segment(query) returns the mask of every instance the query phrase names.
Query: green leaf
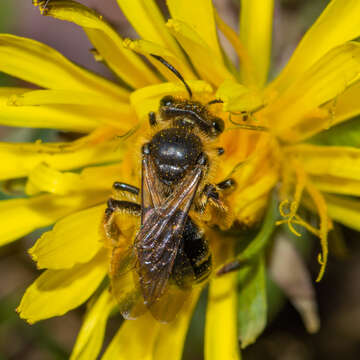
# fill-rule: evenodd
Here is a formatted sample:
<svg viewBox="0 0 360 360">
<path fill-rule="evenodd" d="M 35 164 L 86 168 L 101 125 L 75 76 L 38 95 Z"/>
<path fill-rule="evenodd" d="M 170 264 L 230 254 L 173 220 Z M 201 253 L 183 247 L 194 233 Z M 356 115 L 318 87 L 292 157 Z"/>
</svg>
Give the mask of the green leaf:
<svg viewBox="0 0 360 360">
<path fill-rule="evenodd" d="M 268 242 L 275 228 L 275 224 L 277 220 L 278 216 L 278 202 L 274 193 L 269 202 L 268 208 L 264 218 L 262 226 L 260 230 L 254 239 L 250 243 L 241 253 L 238 258 L 241 262 L 244 261 L 249 260 L 259 253 L 264 249 Z"/>
<path fill-rule="evenodd" d="M 360 116 L 350 120 L 333 127 L 318 134 L 309 139 L 307 142 L 317 145 L 336 146 L 345 146 L 360 147 Z"/>
<path fill-rule="evenodd" d="M 267 317 L 266 275 L 265 268 L 265 257 L 262 253 L 247 266 L 239 270 L 239 283 L 238 306 L 238 321 L 239 335 L 241 342 L 241 347 L 244 348 L 253 343 L 265 328 Z"/>
</svg>

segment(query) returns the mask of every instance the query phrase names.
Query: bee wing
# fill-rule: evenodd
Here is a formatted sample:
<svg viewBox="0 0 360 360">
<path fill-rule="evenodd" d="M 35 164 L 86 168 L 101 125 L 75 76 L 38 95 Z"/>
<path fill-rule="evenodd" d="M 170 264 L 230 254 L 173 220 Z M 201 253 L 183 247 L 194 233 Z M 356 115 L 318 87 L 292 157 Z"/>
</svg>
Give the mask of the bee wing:
<svg viewBox="0 0 360 360">
<path fill-rule="evenodd" d="M 130 272 L 135 266 L 134 247 L 122 252 L 118 247 L 113 250 L 110 266 L 111 292 L 117 301 L 120 312 L 124 318 L 128 320 L 135 319 L 146 312 L 149 309 L 154 318 L 162 322 L 169 322 L 173 320 L 188 299 L 191 294 L 191 285 L 195 277 L 193 269 L 189 260 L 181 247 L 180 247 L 177 253 L 173 268 L 173 283 L 167 282 L 162 296 L 148 307 L 145 304 L 140 285 L 139 275 L 135 271 Z"/>
<path fill-rule="evenodd" d="M 174 320 L 179 311 L 190 298 L 192 293 L 191 290 L 195 277 L 195 273 L 187 256 L 181 246 L 178 251 L 174 264 L 171 278 L 166 285 L 164 291 L 163 295 L 150 306 L 149 309 L 154 318 L 162 322 L 169 322 Z"/>
<path fill-rule="evenodd" d="M 144 155 L 142 161 L 142 187 L 141 198 L 142 209 L 141 220 L 141 224 L 144 224 L 147 220 L 147 215 L 150 210 L 154 208 L 159 208 L 164 200 L 161 194 L 159 181 L 156 174 L 153 163 L 148 155 Z"/>
<path fill-rule="evenodd" d="M 129 272 L 116 276 L 111 277 L 111 291 L 113 295 L 116 299 L 119 307 L 120 312 L 125 319 L 130 320 L 135 319 L 147 311 L 148 309 L 145 305 L 141 292 L 140 287 L 138 280 L 134 279 L 135 273 L 133 272 Z"/>
<path fill-rule="evenodd" d="M 192 293 L 190 289 L 181 289 L 173 284 L 168 284 L 164 293 L 161 298 L 154 302 L 149 308 L 150 311 L 154 318 L 161 322 L 166 323 L 174 320 L 182 307 L 183 307 L 185 303 L 189 301 Z"/>
<path fill-rule="evenodd" d="M 176 285 L 172 283 L 168 283 L 162 296 L 149 306 L 145 305 L 144 299 L 140 287 L 139 280 L 133 279 L 134 273 L 127 273 L 118 278 L 111 278 L 111 290 L 116 299 L 117 300 L 120 312 L 125 319 L 132 320 L 137 318 L 145 313 L 145 312 L 150 311 L 154 318 L 161 322 L 166 323 L 174 320 L 176 316 L 185 303 L 190 299 L 191 293 L 190 288 L 180 288 Z"/>
<path fill-rule="evenodd" d="M 139 275 L 140 285 L 145 304 L 150 308 L 163 295 L 174 265 L 175 260 L 181 241 L 186 219 L 198 187 L 202 174 L 202 168 L 198 166 L 186 177 L 172 194 L 161 207 L 149 209 L 146 216 L 146 220 L 142 226 L 135 240 L 135 248 L 137 260 L 137 271 Z"/>
<path fill-rule="evenodd" d="M 119 277 L 135 268 L 136 259 L 135 257 L 134 248 L 130 247 L 126 249 L 118 247 L 114 247 L 112 250 L 110 262 L 109 271 L 110 277 L 115 278 Z"/>
</svg>

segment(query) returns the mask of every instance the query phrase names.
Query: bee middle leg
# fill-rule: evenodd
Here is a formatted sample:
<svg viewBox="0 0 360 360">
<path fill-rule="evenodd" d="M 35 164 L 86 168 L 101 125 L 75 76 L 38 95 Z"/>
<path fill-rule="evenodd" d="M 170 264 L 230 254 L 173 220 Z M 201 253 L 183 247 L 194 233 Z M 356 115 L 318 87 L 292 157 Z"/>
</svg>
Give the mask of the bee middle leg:
<svg viewBox="0 0 360 360">
<path fill-rule="evenodd" d="M 131 200 L 136 200 L 136 199 L 139 194 L 140 190 L 136 187 L 132 185 L 126 184 L 128 183 L 118 182 L 117 181 L 113 183 L 113 189 L 112 187 L 113 193 L 113 197 L 117 200 L 121 200 L 125 198 Z"/>
</svg>

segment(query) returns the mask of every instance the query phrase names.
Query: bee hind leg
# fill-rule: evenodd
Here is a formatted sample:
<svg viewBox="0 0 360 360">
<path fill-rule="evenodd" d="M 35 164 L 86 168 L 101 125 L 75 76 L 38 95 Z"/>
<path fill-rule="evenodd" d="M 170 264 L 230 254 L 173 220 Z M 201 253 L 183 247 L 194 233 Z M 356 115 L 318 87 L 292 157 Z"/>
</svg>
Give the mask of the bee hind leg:
<svg viewBox="0 0 360 360">
<path fill-rule="evenodd" d="M 130 201 L 118 200 L 110 198 L 107 203 L 107 208 L 106 208 L 103 222 L 103 226 L 106 238 L 110 241 L 112 246 L 115 246 L 117 243 L 121 232 L 116 223 L 116 215 L 122 214 L 126 214 L 131 215 L 138 217 L 141 215 L 141 206 L 138 204 Z"/>
<path fill-rule="evenodd" d="M 105 246 L 111 250 L 111 258 L 109 266 L 109 273 L 111 278 L 115 278 L 129 271 L 134 265 L 134 255 L 131 247 L 127 241 L 129 237 L 125 235 L 131 228 L 131 221 L 125 217 L 117 219 L 117 215 L 130 215 L 138 218 L 141 214 L 141 207 L 138 203 L 110 198 L 107 203 L 107 207 L 105 211 L 103 222 L 103 229 L 105 236 Z M 122 221 L 120 227 L 118 224 L 118 220 Z"/>
</svg>

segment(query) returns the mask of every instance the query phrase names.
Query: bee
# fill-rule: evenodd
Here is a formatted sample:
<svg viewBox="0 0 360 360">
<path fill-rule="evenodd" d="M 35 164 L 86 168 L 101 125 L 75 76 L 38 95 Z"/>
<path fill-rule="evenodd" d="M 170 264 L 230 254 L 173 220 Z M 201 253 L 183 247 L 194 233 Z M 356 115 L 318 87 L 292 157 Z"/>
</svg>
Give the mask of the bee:
<svg viewBox="0 0 360 360">
<path fill-rule="evenodd" d="M 233 187 L 236 183 L 230 178 L 216 184 L 208 183 L 209 175 L 214 168 L 210 158 L 223 155 L 224 149 L 215 146 L 216 140 L 224 130 L 224 121 L 209 111 L 209 106 L 222 100 L 214 100 L 205 105 L 192 99 L 192 91 L 179 72 L 160 56 L 152 55 L 170 70 L 184 83 L 190 99 L 181 99 L 170 96 L 166 96 L 161 99 L 158 113 L 149 112 L 149 125 L 152 132 L 151 138 L 141 146 L 141 189 L 126 183 L 118 182 L 113 183 L 114 196 L 108 200 L 103 222 L 105 237 L 111 245 L 111 257 L 109 274 L 111 282 L 111 290 L 118 302 L 122 315 L 127 319 L 134 319 L 148 310 L 159 321 L 168 322 L 174 319 L 176 315 L 190 295 L 192 287 L 204 282 L 209 276 L 212 270 L 212 256 L 208 241 L 200 227 L 189 214 L 190 210 L 201 215 L 209 204 L 225 212 L 226 207 L 222 198 L 222 191 Z M 141 223 L 130 246 L 124 246 L 118 240 L 124 230 L 117 223 L 117 218 L 125 214 L 136 217 Z M 141 204 L 128 199 L 139 198 Z"/>
</svg>

